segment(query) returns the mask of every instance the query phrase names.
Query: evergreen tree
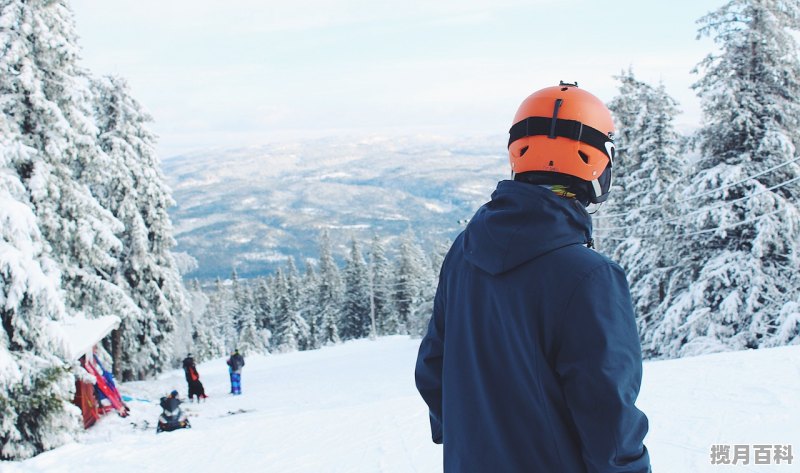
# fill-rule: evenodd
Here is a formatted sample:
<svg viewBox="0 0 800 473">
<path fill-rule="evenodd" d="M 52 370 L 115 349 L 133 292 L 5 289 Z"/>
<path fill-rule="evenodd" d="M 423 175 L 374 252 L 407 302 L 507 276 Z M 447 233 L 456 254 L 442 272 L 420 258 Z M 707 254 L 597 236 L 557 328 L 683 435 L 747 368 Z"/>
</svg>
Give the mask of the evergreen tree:
<svg viewBox="0 0 800 473">
<path fill-rule="evenodd" d="M 430 313 L 424 313 L 424 308 L 429 297 L 427 289 L 432 285 L 430 265 L 426 260 L 424 254 L 417 244 L 413 232 L 408 231 L 401 237 L 398 258 L 396 265 L 396 273 L 394 293 L 399 322 L 398 333 L 417 335 L 424 331 L 426 320 L 430 317 Z"/>
<path fill-rule="evenodd" d="M 302 306 L 303 299 L 302 286 L 302 280 L 297 270 L 293 257 L 289 257 L 287 263 L 286 280 L 287 288 L 287 292 L 292 300 L 291 322 L 298 349 L 303 350 L 307 349 L 311 344 L 309 340 L 309 327 L 303 312 L 308 309 Z"/>
<path fill-rule="evenodd" d="M 366 263 L 363 258 L 357 242 L 354 237 L 351 241 L 351 251 L 344 270 L 344 290 L 340 328 L 342 340 L 364 338 L 371 333 L 372 327 L 369 279 L 370 277 Z"/>
<path fill-rule="evenodd" d="M 305 266 L 305 271 L 300 283 L 300 297 L 299 308 L 300 312 L 307 324 L 309 329 L 306 345 L 304 349 L 315 349 L 320 347 L 321 333 L 321 319 L 318 318 L 321 315 L 317 309 L 317 303 L 320 283 L 312 262 L 306 259 Z"/>
<path fill-rule="evenodd" d="M 327 229 L 321 234 L 320 249 L 319 280 L 317 299 L 317 310 L 315 315 L 317 331 L 316 345 L 334 344 L 340 342 L 338 323 L 341 318 L 342 284 L 339 271 L 333 259 L 330 241 Z"/>
<path fill-rule="evenodd" d="M 177 320 L 185 319 L 188 309 L 181 277 L 171 251 L 175 244 L 171 223 L 167 210 L 174 202 L 166 185 L 154 147 L 155 137 L 147 127 L 152 119 L 131 96 L 127 83 L 119 77 L 106 77 L 91 81 L 95 120 L 97 125 L 97 140 L 109 163 L 95 161 L 87 168 L 92 170 L 83 174 L 91 177 L 87 182 L 100 204 L 123 224 L 124 230 L 120 237 L 123 250 L 114 280 L 134 302 L 138 310 L 129 312 L 121 329 L 116 334 L 111 352 L 117 369 L 123 374 L 123 379 L 139 378 L 157 371 L 168 362 L 172 355 L 168 344 Z"/>
<path fill-rule="evenodd" d="M 276 322 L 275 341 L 276 349 L 281 352 L 294 351 L 304 346 L 308 337 L 308 325 L 300 313 L 298 307 L 299 300 L 298 279 L 296 275 L 290 275 L 294 264 L 285 275 L 280 268 L 276 275 L 276 287 L 277 301 Z"/>
<path fill-rule="evenodd" d="M 430 268 L 432 273 L 436 278 L 435 284 L 438 285 L 438 276 L 441 271 L 442 264 L 451 246 L 452 242 L 444 241 L 434 244 L 434 245 L 429 254 Z"/>
<path fill-rule="evenodd" d="M 375 234 L 372 241 L 370 255 L 370 265 L 374 314 L 378 335 L 389 335 L 399 333 L 399 318 L 393 302 L 393 278 L 392 267 L 386 256 L 384 248 L 380 238 Z"/>
<path fill-rule="evenodd" d="M 85 184 L 92 166 L 109 162 L 96 143 L 81 70 L 77 67 L 78 51 L 71 10 L 64 1 L 37 1 L 3 0 L 0 4 L 0 37 L 3 53 L 0 57 L 0 106 L 2 110 L 3 182 L 9 206 L 3 205 L 4 212 L 14 212 L 13 220 L 3 224 L 4 254 L 0 259 L 3 264 L 15 264 L 4 269 L 2 291 L 5 298 L 2 305 L 3 335 L 0 350 L 0 378 L 2 382 L 0 436 L 1 458 L 23 458 L 62 444 L 79 424 L 68 403 L 74 385 L 43 318 L 59 318 L 56 307 L 69 314 L 85 311 L 87 315 L 125 314 L 137 310 L 132 301 L 113 281 L 122 245 L 117 236 L 123 226 L 100 205 Z M 61 302 L 50 299 L 52 278 L 61 273 Z M 28 207 L 31 213 L 23 213 L 20 205 L 13 205 L 9 197 Z M 32 246 L 12 248 L 29 240 Z M 21 249 L 27 254 L 14 254 Z"/>
<path fill-rule="evenodd" d="M 79 419 L 71 402 L 74 382 L 63 354 L 59 354 L 59 343 L 48 328 L 50 321 L 61 319 L 65 313 L 63 296 L 59 289 L 59 272 L 54 261 L 47 254 L 47 245 L 41 234 L 24 186 L 15 169 L 19 162 L 30 162 L 36 150 L 21 145 L 19 137 L 14 135 L 4 112 L 0 117 L 0 433 L 0 460 L 23 459 L 60 445 L 71 439 L 79 425 Z M 7 12 L 0 10 L 0 21 Z M 5 35 L 0 30 L 0 39 Z"/>
<path fill-rule="evenodd" d="M 732 349 L 754 348 L 798 339 L 797 321 L 780 315 L 793 300 L 799 286 L 796 269 L 798 265 L 797 233 L 800 228 L 800 215 L 794 203 L 797 199 L 800 168 L 790 161 L 796 156 L 800 113 L 800 63 L 791 30 L 800 30 L 800 3 L 780 0 L 732 0 L 716 11 L 701 19 L 700 35 L 711 35 L 720 47 L 720 52 L 709 55 L 697 68 L 704 75 L 694 86 L 702 101 L 705 123 L 698 137 L 700 155 L 683 199 L 690 200 L 681 213 L 681 268 L 672 275 L 665 318 L 654 331 L 653 343 L 666 357 Z"/>
<path fill-rule="evenodd" d="M 253 296 L 253 301 L 255 316 L 256 328 L 263 333 L 261 334 L 269 340 L 274 332 L 274 309 L 275 305 L 273 292 L 267 279 L 262 277 L 258 279 L 255 285 Z M 270 348 L 270 341 L 265 342 L 265 348 Z"/>
<path fill-rule="evenodd" d="M 630 69 L 615 77 L 619 81 L 618 93 L 608 106 L 613 116 L 616 130 L 614 135 L 615 151 L 615 159 L 613 165 L 613 178 L 611 192 L 608 199 L 593 218 L 597 224 L 594 235 L 596 248 L 604 254 L 615 255 L 617 246 L 624 240 L 626 227 L 626 218 L 631 210 L 639 206 L 634 196 L 629 195 L 627 190 L 631 185 L 628 175 L 640 166 L 642 157 L 636 148 L 643 124 L 649 111 L 644 99 L 650 86 L 636 79 L 632 70 Z"/>
<path fill-rule="evenodd" d="M 191 345 L 187 347 L 185 351 L 192 353 L 195 360 L 199 362 L 224 354 L 222 348 L 216 344 L 216 339 L 215 328 L 213 324 L 213 319 L 210 314 L 211 302 L 210 298 L 203 291 L 198 280 L 193 279 L 187 291 L 187 299 L 190 315 L 187 319 L 192 323 L 188 329 L 191 336 Z"/>
<path fill-rule="evenodd" d="M 242 325 L 237 340 L 236 346 L 243 354 L 262 353 L 265 349 L 265 340 L 261 331 L 258 330 L 256 324 L 256 314 L 251 304 L 246 304 L 241 306 L 239 316 Z"/>
<path fill-rule="evenodd" d="M 659 323 L 663 314 L 670 277 L 678 262 L 678 255 L 669 247 L 665 248 L 663 241 L 676 241 L 678 231 L 673 221 L 676 203 L 674 197 L 679 194 L 682 174 L 686 166 L 682 153 L 681 138 L 674 128 L 673 121 L 678 112 L 676 103 L 665 91 L 663 85 L 656 88 L 636 79 L 631 70 L 617 77 L 620 83 L 619 92 L 609 106 L 617 123 L 624 124 L 623 132 L 617 137 L 618 153 L 615 162 L 615 186 L 606 211 L 598 217 L 600 240 L 607 240 L 603 248 L 626 270 L 646 356 L 653 355 L 657 349 L 652 344 L 653 327 Z"/>
<path fill-rule="evenodd" d="M 125 319 L 138 311 L 136 305 L 115 282 L 122 245 L 117 236 L 123 229 L 122 224 L 95 199 L 86 184 L 91 178 L 93 170 L 110 164 L 108 157 L 97 146 L 85 89 L 83 71 L 77 67 L 78 51 L 71 12 L 64 1 L 37 1 L 5 0 L 0 5 L 3 28 L 0 33 L 4 50 L 0 60 L 0 92 L 3 114 L 9 119 L 11 131 L 21 144 L 35 151 L 14 163 L 15 169 L 30 198 L 40 231 L 61 271 L 68 313 L 85 312 L 89 317 L 116 314 Z"/>
<path fill-rule="evenodd" d="M 230 299 L 230 304 L 227 316 L 227 329 L 228 339 L 226 345 L 230 348 L 238 348 L 238 344 L 248 319 L 254 316 L 253 304 L 251 295 L 247 281 L 239 278 L 237 270 L 233 269 L 231 276 L 231 286 L 228 292 Z"/>
<path fill-rule="evenodd" d="M 223 354 L 229 353 L 234 346 L 235 339 L 235 335 L 231 321 L 231 315 L 233 307 L 233 298 L 229 290 L 224 284 L 218 276 L 216 279 L 213 293 L 209 297 L 209 306 L 207 318 L 207 322 L 215 334 L 212 352 Z"/>
<path fill-rule="evenodd" d="M 229 314 L 229 322 L 234 340 L 238 338 L 243 326 L 243 318 L 241 315 L 245 309 L 248 302 L 246 282 L 239 280 L 238 273 L 234 267 L 231 274 L 231 288 L 230 292 L 232 299 L 232 305 Z"/>
</svg>

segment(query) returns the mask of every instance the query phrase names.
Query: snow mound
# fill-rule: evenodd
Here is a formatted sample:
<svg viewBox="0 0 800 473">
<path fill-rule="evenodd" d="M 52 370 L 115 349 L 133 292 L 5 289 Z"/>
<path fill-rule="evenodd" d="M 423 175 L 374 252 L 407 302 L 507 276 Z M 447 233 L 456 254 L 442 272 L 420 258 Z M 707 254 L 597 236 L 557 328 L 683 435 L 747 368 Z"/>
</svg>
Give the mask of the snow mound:
<svg viewBox="0 0 800 473">
<path fill-rule="evenodd" d="M 11 473 L 75 472 L 80 471 L 119 473 L 174 471 L 213 472 L 228 471 L 311 472 L 441 472 L 442 448 L 430 442 L 426 407 L 415 391 L 412 373 L 419 341 L 395 335 L 374 342 L 363 340 L 310 352 L 248 357 L 242 378 L 243 396 L 229 396 L 228 372 L 223 359 L 202 363 L 198 368 L 209 397 L 205 404 L 185 404 L 193 429 L 155 435 L 155 423 L 159 411 L 157 399 L 175 387 L 185 396 L 186 384 L 181 370 L 170 371 L 156 380 L 122 384 L 121 393 L 130 397 L 131 417 L 108 416 L 76 442 L 23 462 L 5 462 L 0 470 Z M 651 453 L 654 472 L 792 471 L 800 461 L 800 454 L 791 465 L 754 465 L 752 455 L 749 465 L 711 465 L 709 452 L 712 445 L 790 444 L 800 449 L 800 409 L 796 408 L 800 382 L 800 346 L 728 353 L 646 363 L 639 406 L 650 417 L 650 432 L 645 441 Z"/>
</svg>

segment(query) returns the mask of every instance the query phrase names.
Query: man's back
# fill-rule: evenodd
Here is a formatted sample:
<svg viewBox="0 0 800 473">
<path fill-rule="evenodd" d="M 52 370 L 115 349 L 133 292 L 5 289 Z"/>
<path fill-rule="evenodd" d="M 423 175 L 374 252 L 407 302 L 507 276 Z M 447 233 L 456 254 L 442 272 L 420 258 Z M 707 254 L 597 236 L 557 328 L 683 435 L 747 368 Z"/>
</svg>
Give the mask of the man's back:
<svg viewBox="0 0 800 473">
<path fill-rule="evenodd" d="M 170 396 L 162 397 L 160 401 L 160 405 L 164 411 L 170 412 L 174 411 L 180 407 L 181 401 L 176 397 Z"/>
<path fill-rule="evenodd" d="M 444 443 L 445 471 L 560 472 L 648 472 L 649 459 L 641 441 L 647 429 L 646 417 L 633 406 L 641 377 L 641 361 L 637 333 L 624 274 L 616 264 L 584 246 L 590 238 L 590 220 L 580 203 L 563 199 L 545 188 L 526 183 L 502 181 L 489 204 L 483 207 L 452 246 L 443 265 L 431 327 L 421 346 L 417 369 L 417 385 L 431 408 L 433 438 Z"/>
<path fill-rule="evenodd" d="M 240 373 L 242 368 L 245 364 L 243 356 L 239 353 L 235 353 L 229 358 L 228 364 L 231 368 L 232 371 L 236 373 Z"/>
</svg>

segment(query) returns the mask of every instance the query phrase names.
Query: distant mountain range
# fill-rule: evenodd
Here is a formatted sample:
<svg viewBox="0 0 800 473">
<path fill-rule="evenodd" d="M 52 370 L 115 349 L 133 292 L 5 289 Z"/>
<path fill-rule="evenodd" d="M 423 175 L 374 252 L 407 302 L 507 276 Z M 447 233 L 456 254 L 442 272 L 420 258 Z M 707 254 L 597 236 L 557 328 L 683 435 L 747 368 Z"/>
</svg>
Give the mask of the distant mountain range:
<svg viewBox="0 0 800 473">
<path fill-rule="evenodd" d="M 321 229 L 328 228 L 334 245 L 335 257 L 342 259 L 346 253 L 352 235 L 368 244 L 374 233 L 386 240 L 387 249 L 391 250 L 392 240 L 409 229 L 413 230 L 422 244 L 427 247 L 452 240 L 479 206 L 487 201 L 497 182 L 509 175 L 504 137 L 449 139 L 426 137 L 339 139 L 323 139 L 189 154 L 164 159 L 164 170 L 177 204 L 171 211 L 179 251 L 186 252 L 198 260 L 199 267 L 185 277 L 205 279 L 230 276 L 233 267 L 244 278 L 270 273 L 292 255 L 300 266 L 305 258 L 317 258 L 318 238 Z"/>
</svg>

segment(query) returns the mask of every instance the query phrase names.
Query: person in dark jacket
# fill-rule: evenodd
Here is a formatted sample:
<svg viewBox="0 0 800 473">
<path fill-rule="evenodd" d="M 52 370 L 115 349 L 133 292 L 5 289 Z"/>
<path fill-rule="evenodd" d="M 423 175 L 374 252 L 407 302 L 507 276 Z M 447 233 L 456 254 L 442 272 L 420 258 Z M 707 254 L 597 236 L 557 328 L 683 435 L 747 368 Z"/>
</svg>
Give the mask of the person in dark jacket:
<svg viewBox="0 0 800 473">
<path fill-rule="evenodd" d="M 187 371 L 190 366 L 194 366 L 195 362 L 192 356 L 192 353 L 188 353 L 186 358 L 183 360 L 182 364 L 184 371 Z"/>
<path fill-rule="evenodd" d="M 182 402 L 179 398 L 177 390 L 173 390 L 169 395 L 161 398 L 160 401 L 162 412 L 158 420 L 156 431 L 158 433 L 165 431 L 170 431 L 178 429 L 191 427 L 188 418 L 180 407 Z"/>
<path fill-rule="evenodd" d="M 227 362 L 229 369 L 231 388 L 231 394 L 237 395 L 241 395 L 241 372 L 245 362 L 243 357 L 239 352 L 236 348 Z"/>
<path fill-rule="evenodd" d="M 601 101 L 572 83 L 536 91 L 523 103 L 514 120 L 509 143 L 512 179 L 499 182 L 490 202 L 482 206 L 454 242 L 443 263 L 428 331 L 421 343 L 416 366 L 416 386 L 429 408 L 433 442 L 444 445 L 444 472 L 645 473 L 650 471 L 649 455 L 643 441 L 648 429 L 647 418 L 635 405 L 642 377 L 641 350 L 627 280 L 621 267 L 592 249 L 591 219 L 586 207 L 599 205 L 608 195 L 614 150 L 611 135 L 613 128 L 610 114 Z"/>
<path fill-rule="evenodd" d="M 198 403 L 208 397 L 205 393 L 203 385 L 199 378 L 199 373 L 197 369 L 191 353 L 190 352 L 183 361 L 183 367 L 188 387 L 188 396 L 191 402 L 196 397 Z"/>
<path fill-rule="evenodd" d="M 176 411 L 182 402 L 179 398 L 179 394 L 177 390 L 173 390 L 168 396 L 165 396 L 160 399 L 160 405 L 164 411 Z"/>
<path fill-rule="evenodd" d="M 185 378 L 189 387 L 190 392 L 191 390 L 191 383 L 192 379 L 191 372 L 192 368 L 195 367 L 195 362 L 193 358 L 191 353 L 188 353 L 186 358 L 182 362 L 183 369 L 185 374 Z"/>
</svg>

